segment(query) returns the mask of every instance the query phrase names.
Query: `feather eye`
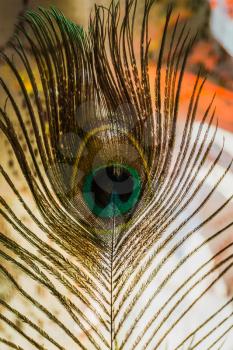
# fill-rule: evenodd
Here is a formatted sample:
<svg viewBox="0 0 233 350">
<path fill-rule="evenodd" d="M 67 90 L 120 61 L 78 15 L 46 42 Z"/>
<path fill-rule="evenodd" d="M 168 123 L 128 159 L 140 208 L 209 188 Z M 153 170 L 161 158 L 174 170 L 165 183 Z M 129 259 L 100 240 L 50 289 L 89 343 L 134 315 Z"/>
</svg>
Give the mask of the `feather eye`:
<svg viewBox="0 0 233 350">
<path fill-rule="evenodd" d="M 10 151 L 20 178 L 15 180 L 2 159 L 0 168 L 2 187 L 0 194 L 0 212 L 5 226 L 0 233 L 0 273 L 14 291 L 14 297 L 6 299 L 0 295 L 1 314 L 0 321 L 6 328 L 0 338 L 0 342 L 8 348 L 26 349 L 109 349 L 113 350 L 176 349 L 216 349 L 232 328 L 232 297 L 214 298 L 211 294 L 212 289 L 232 267 L 232 244 L 227 245 L 213 257 L 208 248 L 208 244 L 232 228 L 232 222 L 203 238 L 200 233 L 232 200 L 232 195 L 204 219 L 196 218 L 230 172 L 231 164 L 223 171 L 197 205 L 193 204 L 218 164 L 223 152 L 222 147 L 210 165 L 205 167 L 214 144 L 217 128 L 211 126 L 214 118 L 213 99 L 207 107 L 200 123 L 196 127 L 195 120 L 205 81 L 200 74 L 196 77 L 184 124 L 180 126 L 178 119 L 180 96 L 187 59 L 193 43 L 185 26 L 179 30 L 178 18 L 169 40 L 168 30 L 172 9 L 168 9 L 156 70 L 155 84 L 151 82 L 149 72 L 149 50 L 150 42 L 148 28 L 149 15 L 154 1 L 146 0 L 141 28 L 140 53 L 136 56 L 134 35 L 137 0 L 126 0 L 121 12 L 120 3 L 112 2 L 109 8 L 96 6 L 87 31 L 72 22 L 56 9 L 28 11 L 19 27 L 12 47 L 14 54 L 13 60 L 3 51 L 1 55 L 9 70 L 10 78 L 0 78 L 2 93 L 6 101 L 0 109 L 0 126 L 2 137 Z M 213 300 L 215 305 L 204 312 L 205 303 Z M 168 48 L 165 70 L 163 65 L 166 44 Z M 217 256 L 220 260 L 216 267 L 212 262 Z M 221 254 L 226 251 L 227 258 Z"/>
</svg>

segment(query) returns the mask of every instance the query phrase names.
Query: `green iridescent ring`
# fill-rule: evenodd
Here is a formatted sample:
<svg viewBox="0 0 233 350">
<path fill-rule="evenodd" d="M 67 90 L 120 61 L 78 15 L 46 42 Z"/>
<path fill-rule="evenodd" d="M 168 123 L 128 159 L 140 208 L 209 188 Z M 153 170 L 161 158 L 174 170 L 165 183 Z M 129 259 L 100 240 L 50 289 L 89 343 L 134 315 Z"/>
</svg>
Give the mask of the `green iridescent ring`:
<svg viewBox="0 0 233 350">
<path fill-rule="evenodd" d="M 83 197 L 88 208 L 97 216 L 103 218 L 107 218 L 118 217 L 131 211 L 137 203 L 141 192 L 141 180 L 137 171 L 131 167 L 119 164 L 112 164 L 114 165 L 109 165 L 98 168 L 89 173 L 84 182 L 83 193 Z"/>
</svg>

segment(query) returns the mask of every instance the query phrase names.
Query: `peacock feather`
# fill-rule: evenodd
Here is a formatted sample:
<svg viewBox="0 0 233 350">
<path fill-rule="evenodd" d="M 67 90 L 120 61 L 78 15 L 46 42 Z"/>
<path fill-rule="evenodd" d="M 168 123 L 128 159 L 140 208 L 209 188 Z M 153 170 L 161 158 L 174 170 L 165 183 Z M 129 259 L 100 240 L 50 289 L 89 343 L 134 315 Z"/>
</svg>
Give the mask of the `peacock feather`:
<svg viewBox="0 0 233 350">
<path fill-rule="evenodd" d="M 41 349 L 82 350 L 218 349 L 225 345 L 225 340 L 233 327 L 232 295 L 215 296 L 214 291 L 219 285 L 223 291 L 223 278 L 233 267 L 232 241 L 212 255 L 208 246 L 231 229 L 233 222 L 224 222 L 220 227 L 208 228 L 233 199 L 231 193 L 225 201 L 212 209 L 213 196 L 229 174 L 232 162 L 215 178 L 207 191 L 205 186 L 221 162 L 224 151 L 223 144 L 210 160 L 217 133 L 215 118 L 214 98 L 210 102 L 199 123 L 195 122 L 205 81 L 200 71 L 195 80 L 184 120 L 180 122 L 180 99 L 187 60 L 195 39 L 190 37 L 187 26 L 180 27 L 178 17 L 171 32 L 169 25 L 173 9 L 168 8 L 154 79 L 150 73 L 149 57 L 150 41 L 148 21 L 154 0 L 145 0 L 139 43 L 135 36 L 136 0 L 128 0 L 120 3 L 112 2 L 109 8 L 96 5 L 90 17 L 88 31 L 69 20 L 55 8 L 27 12 L 19 23 L 9 54 L 1 51 L 1 58 L 9 69 L 9 76 L 0 78 L 1 92 L 0 125 L 1 143 L 10 155 L 10 161 L 7 166 L 3 147 L 0 167 L 1 179 L 0 281 L 11 293 L 0 293 L 0 348 L 24 350 Z M 201 219 L 200 212 L 207 207 L 211 208 L 205 217 Z M 206 226 L 207 235 L 201 234 Z"/>
</svg>

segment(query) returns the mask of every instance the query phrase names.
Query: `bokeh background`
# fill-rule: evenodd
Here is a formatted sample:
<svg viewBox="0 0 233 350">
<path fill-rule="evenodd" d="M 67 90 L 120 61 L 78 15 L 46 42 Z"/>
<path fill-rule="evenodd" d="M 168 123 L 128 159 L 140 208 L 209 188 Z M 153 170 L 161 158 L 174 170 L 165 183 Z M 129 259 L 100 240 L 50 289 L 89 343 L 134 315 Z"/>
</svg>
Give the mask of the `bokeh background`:
<svg viewBox="0 0 233 350">
<path fill-rule="evenodd" d="M 151 38 L 151 43 L 150 52 L 151 62 L 155 62 L 159 46 L 168 4 L 172 3 L 174 7 L 173 19 L 169 25 L 173 26 L 178 14 L 180 17 L 180 27 L 187 21 L 192 35 L 195 35 L 198 31 L 198 36 L 188 63 L 185 79 L 188 87 L 193 79 L 193 74 L 197 73 L 201 66 L 203 71 L 208 73 L 208 82 L 207 87 L 210 95 L 215 90 L 217 93 L 216 103 L 220 126 L 233 132 L 233 58 L 222 41 L 216 40 L 216 37 L 224 38 L 224 42 L 228 41 L 233 53 L 233 39 L 233 1 L 229 0 L 180 0 L 174 1 L 162 0 L 158 0 L 152 11 L 150 22 Z M 108 6 L 111 0 L 88 0 L 84 1 L 76 0 L 0 0 L 0 48 L 4 48 L 8 46 L 14 32 L 15 25 L 19 20 L 19 16 L 23 14 L 27 9 L 34 9 L 39 6 L 46 7 L 55 6 L 61 10 L 67 17 L 79 24 L 87 28 L 89 15 L 95 3 Z M 142 14 L 144 1 L 140 0 L 138 3 L 138 10 L 137 17 L 139 21 Z M 219 12 L 224 12 L 223 20 L 218 16 Z M 185 103 L 186 94 L 182 96 Z M 222 22 L 226 23 L 224 29 Z M 216 27 L 218 36 L 215 32 Z M 214 18 L 211 23 L 211 18 Z"/>
</svg>

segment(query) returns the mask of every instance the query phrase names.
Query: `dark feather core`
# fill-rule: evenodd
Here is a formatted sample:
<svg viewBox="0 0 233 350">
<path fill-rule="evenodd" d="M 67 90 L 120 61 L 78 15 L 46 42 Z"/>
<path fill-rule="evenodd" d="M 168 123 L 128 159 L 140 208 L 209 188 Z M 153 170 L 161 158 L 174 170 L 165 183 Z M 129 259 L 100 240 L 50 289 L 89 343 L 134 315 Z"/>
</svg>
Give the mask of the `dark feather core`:
<svg viewBox="0 0 233 350">
<path fill-rule="evenodd" d="M 140 178 L 136 170 L 130 167 L 114 164 L 99 168 L 91 172 L 87 177 L 84 185 L 83 192 L 84 200 L 91 211 L 96 215 L 103 218 L 109 218 L 122 215 L 132 210 L 136 204 L 139 198 L 141 190 L 141 183 Z"/>
</svg>

